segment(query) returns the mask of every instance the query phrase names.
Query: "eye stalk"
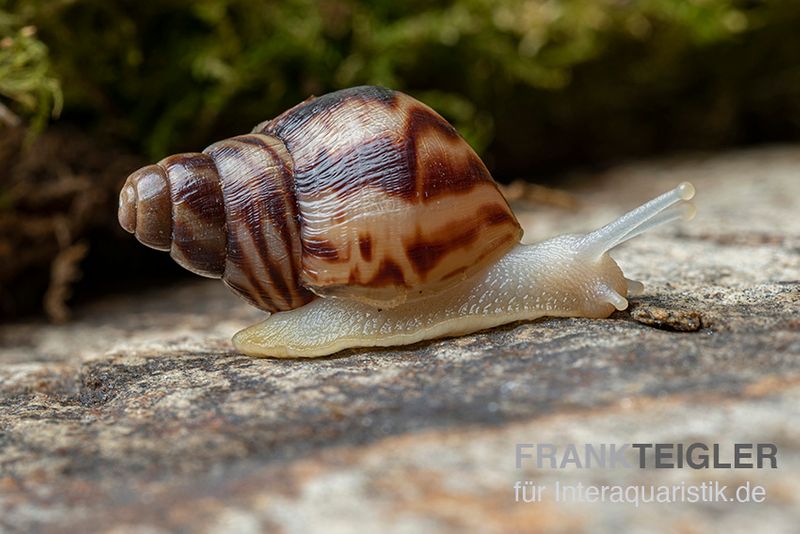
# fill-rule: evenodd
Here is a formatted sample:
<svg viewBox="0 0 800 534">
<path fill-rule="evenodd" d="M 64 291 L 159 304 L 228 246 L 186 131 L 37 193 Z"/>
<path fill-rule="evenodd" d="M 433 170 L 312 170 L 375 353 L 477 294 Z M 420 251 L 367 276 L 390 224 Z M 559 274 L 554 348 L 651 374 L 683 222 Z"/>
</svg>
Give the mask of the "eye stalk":
<svg viewBox="0 0 800 534">
<path fill-rule="evenodd" d="M 583 240 L 581 254 L 588 258 L 597 258 L 621 244 L 647 231 L 657 227 L 680 219 L 691 220 L 696 212 L 695 205 L 689 201 L 694 197 L 695 189 L 690 182 L 683 182 L 673 189 L 657 197 L 620 217 L 614 221 L 586 235 Z"/>
</svg>

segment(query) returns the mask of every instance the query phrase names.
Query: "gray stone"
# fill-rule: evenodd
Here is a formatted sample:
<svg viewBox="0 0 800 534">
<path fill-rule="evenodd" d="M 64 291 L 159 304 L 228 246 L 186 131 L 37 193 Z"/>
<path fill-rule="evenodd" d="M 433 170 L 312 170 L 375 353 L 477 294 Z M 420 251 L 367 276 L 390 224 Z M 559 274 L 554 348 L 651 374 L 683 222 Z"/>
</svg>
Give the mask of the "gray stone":
<svg viewBox="0 0 800 534">
<path fill-rule="evenodd" d="M 600 175 L 573 177 L 576 209 L 521 203 L 515 206 L 530 242 L 560 233 L 592 229 L 685 179 L 697 186 L 698 218 L 638 238 L 613 254 L 628 276 L 645 282 L 645 294 L 631 299 L 631 307 L 604 320 L 548 319 L 510 325 L 473 335 L 385 350 L 355 350 L 316 360 L 255 360 L 237 354 L 228 342 L 233 332 L 262 317 L 215 281 L 199 281 L 140 294 L 111 297 L 78 310 L 72 322 L 64 325 L 24 322 L 0 326 L 0 531 L 103 529 L 119 532 L 157 532 L 182 529 L 216 532 L 377 530 L 408 531 L 446 530 L 645 531 L 792 531 L 800 521 L 800 210 L 800 147 L 776 147 L 707 156 L 702 155 L 621 166 Z M 777 443 L 779 469 L 641 470 L 515 469 L 515 443 L 629 443 L 634 442 Z M 768 500 L 760 504 L 701 503 L 628 505 L 555 502 L 514 503 L 514 482 L 529 479 L 541 484 L 691 484 L 712 479 L 733 486 L 746 482 L 765 486 Z"/>
</svg>

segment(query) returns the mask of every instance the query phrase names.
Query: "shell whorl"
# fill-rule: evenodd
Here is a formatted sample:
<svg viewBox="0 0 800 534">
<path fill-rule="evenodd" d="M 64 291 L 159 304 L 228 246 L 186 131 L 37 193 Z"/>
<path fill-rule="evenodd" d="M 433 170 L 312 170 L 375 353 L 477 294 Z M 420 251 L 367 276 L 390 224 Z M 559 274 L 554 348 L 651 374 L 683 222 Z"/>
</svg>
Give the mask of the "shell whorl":
<svg viewBox="0 0 800 534">
<path fill-rule="evenodd" d="M 188 270 L 207 277 L 220 278 L 235 292 L 257 307 L 269 311 L 293 309 L 311 300 L 313 296 L 298 283 L 301 248 L 291 174 L 291 159 L 281 141 L 265 135 L 251 134 L 227 139 L 211 145 L 202 153 L 188 153 L 169 156 L 158 163 L 140 169 L 129 176 L 120 194 L 119 223 L 143 244 L 159 250 L 168 250 L 175 261 Z"/>
<path fill-rule="evenodd" d="M 286 148 L 279 139 L 266 135 L 250 134 L 230 138 L 211 145 L 204 152 L 214 159 L 219 171 L 227 225 L 227 252 L 223 280 L 230 288 L 257 307 L 269 311 L 294 309 L 312 300 L 314 296 L 300 284 L 301 260 L 301 247 L 299 223 L 294 193 L 292 161 Z"/>
<path fill-rule="evenodd" d="M 225 217 L 221 187 L 214 160 L 204 153 L 188 153 L 170 156 L 153 165 L 142 168 L 129 176 L 120 196 L 119 220 L 124 229 L 135 234 L 141 243 L 159 250 L 168 250 L 175 261 L 185 268 L 200 275 L 218 279 L 224 272 L 226 248 Z"/>
</svg>

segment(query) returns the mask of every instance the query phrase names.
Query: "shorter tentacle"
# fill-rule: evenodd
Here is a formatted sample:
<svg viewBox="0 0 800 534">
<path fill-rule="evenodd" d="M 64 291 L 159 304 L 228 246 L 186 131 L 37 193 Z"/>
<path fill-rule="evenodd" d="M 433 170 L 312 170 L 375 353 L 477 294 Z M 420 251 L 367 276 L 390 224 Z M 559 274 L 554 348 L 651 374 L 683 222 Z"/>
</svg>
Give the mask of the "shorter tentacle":
<svg viewBox="0 0 800 534">
<path fill-rule="evenodd" d="M 609 303 L 615 308 L 620 311 L 627 309 L 628 305 L 628 300 L 610 287 L 604 284 L 599 287 L 599 294 Z"/>
</svg>

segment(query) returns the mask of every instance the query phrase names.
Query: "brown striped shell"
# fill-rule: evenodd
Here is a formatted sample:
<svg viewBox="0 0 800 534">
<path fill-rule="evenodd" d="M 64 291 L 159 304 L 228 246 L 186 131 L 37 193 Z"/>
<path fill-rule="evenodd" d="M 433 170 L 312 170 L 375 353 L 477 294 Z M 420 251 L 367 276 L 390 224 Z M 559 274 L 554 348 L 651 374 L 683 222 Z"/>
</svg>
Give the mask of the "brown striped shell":
<svg viewBox="0 0 800 534">
<path fill-rule="evenodd" d="M 378 87 L 355 87 L 307 100 L 274 119 L 258 125 L 252 133 L 220 141 L 200 152 L 171 156 L 131 174 L 120 194 L 119 223 L 146 245 L 169 252 L 184 267 L 203 276 L 221 277 L 230 288 L 261 309 L 275 311 L 297 308 L 313 299 L 315 294 L 347 297 L 389 307 L 459 280 L 495 261 L 519 242 L 522 230 L 483 163 L 450 124 L 428 107 L 405 94 Z"/>
</svg>

